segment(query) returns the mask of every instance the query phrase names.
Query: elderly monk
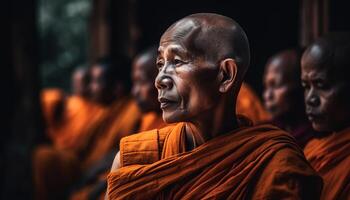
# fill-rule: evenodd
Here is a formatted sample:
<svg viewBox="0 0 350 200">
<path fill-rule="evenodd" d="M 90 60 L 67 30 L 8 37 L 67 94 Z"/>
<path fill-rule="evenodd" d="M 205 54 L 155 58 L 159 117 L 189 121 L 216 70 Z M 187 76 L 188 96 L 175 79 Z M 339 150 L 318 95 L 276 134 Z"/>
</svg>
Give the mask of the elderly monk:
<svg viewBox="0 0 350 200">
<path fill-rule="evenodd" d="M 324 178 L 324 186 L 321 199 L 327 200 L 330 199 L 350 199 L 350 107 L 350 82 L 349 78 L 350 68 L 350 33 L 334 33 L 319 39 L 310 46 L 306 50 L 302 57 L 302 82 L 305 92 L 305 97 L 306 111 L 314 129 L 324 133 L 317 138 L 311 140 L 304 150 L 306 157 L 314 168 Z"/>
<path fill-rule="evenodd" d="M 157 99 L 158 95 L 156 88 L 154 86 L 154 79 L 156 78 L 158 71 L 155 66 L 157 54 L 157 47 L 152 47 L 145 50 L 135 57 L 132 67 L 132 79 L 133 85 L 132 90 L 132 94 L 136 102 L 138 107 L 142 113 L 141 121 L 137 124 L 138 132 L 164 127 L 165 123 L 163 122 L 161 110 Z M 103 197 L 107 186 L 106 177 L 113 161 L 113 159 L 117 149 L 115 147 L 111 152 L 106 155 L 103 159 L 99 160 L 97 164 L 88 170 L 88 172 L 80 184 L 82 188 L 75 192 L 71 197 L 71 199 L 95 199 L 102 196 Z"/>
<path fill-rule="evenodd" d="M 309 165 L 304 157 L 303 153 L 289 134 L 271 125 L 251 126 L 247 119 L 237 117 L 235 113 L 236 99 L 241 84 L 249 64 L 249 48 L 247 38 L 242 28 L 230 18 L 216 14 L 202 13 L 188 16 L 178 21 L 168 28 L 161 38 L 158 53 L 157 64 L 159 72 L 155 81 L 164 121 L 175 124 L 161 129 L 143 132 L 122 139 L 120 146 L 120 151 L 116 156 L 110 173 L 108 177 L 108 199 L 317 199 L 321 191 L 322 180 Z"/>
<path fill-rule="evenodd" d="M 294 49 L 287 49 L 289 50 L 284 50 L 271 57 L 266 64 L 264 76 L 264 90 L 263 94 L 265 107 L 270 113 L 272 117 L 270 123 L 290 133 L 296 140 L 298 144 L 303 148 L 311 138 L 314 132 L 310 123 L 307 118 L 305 111 L 303 89 L 301 85 L 301 65 L 300 67 L 301 54 L 300 50 Z"/>
</svg>

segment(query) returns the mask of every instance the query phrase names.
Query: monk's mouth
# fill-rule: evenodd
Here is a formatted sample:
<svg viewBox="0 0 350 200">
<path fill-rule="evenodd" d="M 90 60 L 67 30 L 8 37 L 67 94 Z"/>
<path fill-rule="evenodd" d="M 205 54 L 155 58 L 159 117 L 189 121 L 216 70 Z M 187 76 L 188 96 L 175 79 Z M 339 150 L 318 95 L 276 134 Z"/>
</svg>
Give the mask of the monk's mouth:
<svg viewBox="0 0 350 200">
<path fill-rule="evenodd" d="M 312 122 L 317 122 L 322 121 L 322 117 L 319 115 L 311 113 L 308 113 L 307 116 L 308 116 L 308 120 Z"/>
<path fill-rule="evenodd" d="M 175 105 L 177 105 L 178 102 L 176 101 L 171 100 L 164 98 L 160 98 L 159 100 L 160 104 L 160 108 L 163 109 L 169 108 Z"/>
</svg>

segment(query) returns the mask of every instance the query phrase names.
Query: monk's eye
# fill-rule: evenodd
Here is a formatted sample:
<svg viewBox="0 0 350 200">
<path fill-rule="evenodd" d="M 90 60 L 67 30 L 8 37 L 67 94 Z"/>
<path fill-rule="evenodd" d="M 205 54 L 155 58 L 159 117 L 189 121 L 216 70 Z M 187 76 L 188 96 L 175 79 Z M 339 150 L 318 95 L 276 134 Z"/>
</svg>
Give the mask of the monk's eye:
<svg viewBox="0 0 350 200">
<path fill-rule="evenodd" d="M 304 81 L 302 81 L 301 84 L 304 89 L 308 89 L 309 87 L 309 85 Z"/>
<path fill-rule="evenodd" d="M 179 59 L 174 59 L 173 63 L 174 63 L 175 66 L 179 66 L 185 63 L 185 62 Z"/>
<path fill-rule="evenodd" d="M 164 65 L 164 61 L 160 60 L 159 59 L 156 63 L 157 68 L 160 70 Z"/>
</svg>

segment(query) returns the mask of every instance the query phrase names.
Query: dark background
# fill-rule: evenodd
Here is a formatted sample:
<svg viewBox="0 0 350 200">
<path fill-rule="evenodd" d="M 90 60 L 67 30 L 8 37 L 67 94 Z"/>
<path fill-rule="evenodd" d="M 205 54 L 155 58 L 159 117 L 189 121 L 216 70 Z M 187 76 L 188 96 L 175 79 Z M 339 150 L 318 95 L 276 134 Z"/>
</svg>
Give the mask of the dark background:
<svg viewBox="0 0 350 200">
<path fill-rule="evenodd" d="M 92 10 L 87 22 L 89 27 L 86 32 L 89 41 L 86 45 L 86 55 L 79 54 L 85 59 L 77 59 L 88 66 L 98 57 L 102 55 L 108 55 L 112 57 L 122 54 L 131 58 L 140 50 L 152 44 L 157 43 L 161 34 L 175 21 L 189 14 L 197 12 L 216 12 L 233 18 L 244 28 L 249 38 L 251 49 L 251 63 L 246 80 L 260 95 L 262 90 L 262 75 L 264 66 L 269 56 L 283 49 L 298 46 L 301 42 L 301 32 L 305 32 L 301 25 L 301 7 L 308 1 L 313 9 L 320 2 L 328 2 L 327 16 L 319 21 L 321 25 L 328 24 L 327 31 L 333 31 L 350 30 L 350 15 L 348 1 L 344 0 L 273 0 L 267 1 L 239 0 L 193 0 L 161 1 L 139 0 L 91 0 Z M 1 40 L 0 64 L 1 70 L 1 109 L 0 172 L 0 199 L 32 199 L 33 190 L 32 186 L 31 161 L 32 149 L 43 140 L 43 126 L 39 101 L 39 94 L 44 85 L 41 74 L 44 57 L 42 52 L 49 50 L 43 48 L 43 44 L 54 46 L 44 42 L 39 34 L 38 14 L 39 2 L 35 0 L 2 0 L 0 4 Z M 109 32 L 108 47 L 102 51 L 92 45 L 91 41 L 95 37 L 93 32 L 98 29 L 98 17 L 105 20 Z M 82 63 L 72 63 L 64 72 L 57 72 L 60 78 L 46 80 L 51 87 L 60 86 L 68 90 L 70 76 L 69 72 Z M 137 39 L 132 39 L 129 33 L 131 25 L 139 30 Z M 59 34 L 56 38 L 47 38 L 52 42 L 57 42 L 63 39 Z M 96 9 L 101 2 L 108 2 L 107 6 L 102 9 Z M 122 66 L 125 76 L 129 76 L 127 66 Z M 103 52 L 95 56 L 94 51 Z M 49 52 L 56 52 L 51 48 Z"/>
</svg>

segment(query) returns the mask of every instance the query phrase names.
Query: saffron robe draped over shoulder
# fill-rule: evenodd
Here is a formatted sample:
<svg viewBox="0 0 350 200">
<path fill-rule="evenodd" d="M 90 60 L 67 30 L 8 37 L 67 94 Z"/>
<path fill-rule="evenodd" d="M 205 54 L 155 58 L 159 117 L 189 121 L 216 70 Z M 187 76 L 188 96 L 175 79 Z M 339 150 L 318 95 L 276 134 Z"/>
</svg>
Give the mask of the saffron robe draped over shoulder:
<svg viewBox="0 0 350 200">
<path fill-rule="evenodd" d="M 185 151 L 184 137 L 185 123 L 180 123 L 158 130 L 154 130 L 133 135 L 122 139 L 120 146 L 120 162 L 122 167 L 108 174 L 108 199 L 236 199 L 318 199 L 322 189 L 322 180 L 309 165 L 300 149 L 290 135 L 271 125 L 261 125 L 253 127 L 242 127 L 228 134 L 213 139 L 188 152 Z"/>
<path fill-rule="evenodd" d="M 315 138 L 310 141 L 305 148 L 304 151 L 306 157 L 310 163 L 314 168 L 322 177 L 324 181 L 324 187 L 322 193 L 321 199 L 327 200 L 330 199 L 335 200 L 339 199 L 344 200 L 350 200 L 350 127 L 340 132 L 332 134 L 323 138 Z"/>
<path fill-rule="evenodd" d="M 237 114 L 243 115 L 247 117 L 251 120 L 252 120 L 254 124 L 256 124 L 260 122 L 266 121 L 270 119 L 270 117 L 268 113 L 263 106 L 261 101 L 250 86 L 248 84 L 244 83 L 243 83 L 240 89 L 237 99 L 236 106 L 236 110 Z"/>
</svg>

